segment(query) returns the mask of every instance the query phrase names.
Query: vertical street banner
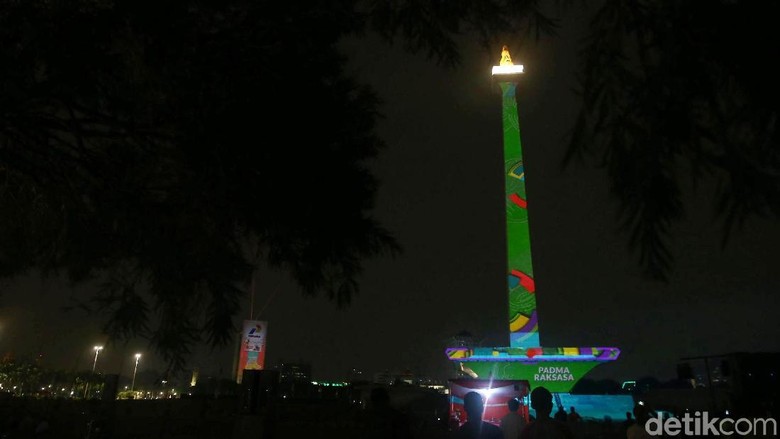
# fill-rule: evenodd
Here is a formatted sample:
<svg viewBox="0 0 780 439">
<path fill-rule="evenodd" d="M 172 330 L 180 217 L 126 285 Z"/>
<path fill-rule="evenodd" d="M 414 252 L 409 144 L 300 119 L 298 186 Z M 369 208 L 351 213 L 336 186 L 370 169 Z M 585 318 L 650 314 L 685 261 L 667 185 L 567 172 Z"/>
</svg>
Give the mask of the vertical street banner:
<svg viewBox="0 0 780 439">
<path fill-rule="evenodd" d="M 265 370 L 265 360 L 267 329 L 267 321 L 244 320 L 238 355 L 237 382 L 241 383 L 244 370 Z"/>
</svg>

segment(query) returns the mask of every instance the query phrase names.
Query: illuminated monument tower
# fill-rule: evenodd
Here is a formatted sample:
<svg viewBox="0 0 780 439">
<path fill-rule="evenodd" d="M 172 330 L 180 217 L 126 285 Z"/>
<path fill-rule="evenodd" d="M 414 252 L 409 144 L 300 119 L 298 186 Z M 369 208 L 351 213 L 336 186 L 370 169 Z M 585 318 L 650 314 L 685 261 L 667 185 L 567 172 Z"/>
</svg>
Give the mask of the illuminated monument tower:
<svg viewBox="0 0 780 439">
<path fill-rule="evenodd" d="M 509 333 L 510 347 L 456 347 L 445 350 L 449 359 L 460 363 L 461 369 L 473 378 L 492 380 L 527 380 L 532 387 L 543 386 L 554 392 L 569 392 L 576 382 L 598 364 L 618 359 L 620 349 L 604 347 L 541 347 L 539 335 L 539 320 L 536 305 L 536 292 L 532 266 L 525 184 L 525 172 L 522 156 L 516 98 L 516 85 L 523 72 L 523 65 L 513 65 L 506 45 L 502 51 L 500 65 L 493 67 L 492 73 L 502 92 L 507 245 L 508 257 Z"/>
</svg>

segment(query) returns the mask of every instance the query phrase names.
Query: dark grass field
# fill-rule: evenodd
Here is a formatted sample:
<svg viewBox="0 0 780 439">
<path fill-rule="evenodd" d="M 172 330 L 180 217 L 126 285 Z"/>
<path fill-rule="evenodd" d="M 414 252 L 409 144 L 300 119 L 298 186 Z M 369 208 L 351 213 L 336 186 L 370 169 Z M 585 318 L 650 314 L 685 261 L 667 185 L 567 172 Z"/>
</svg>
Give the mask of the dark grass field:
<svg viewBox="0 0 780 439">
<path fill-rule="evenodd" d="M 347 438 L 365 438 L 365 422 L 366 410 L 339 400 L 305 400 L 281 401 L 258 406 L 253 414 L 241 407 L 237 398 L 211 399 L 204 398 L 160 400 L 79 401 L 68 400 L 9 398 L 0 402 L 0 438 L 9 439 L 21 438 L 94 439 L 106 438 L 127 439 L 155 438 L 184 439 L 310 438 L 315 432 L 318 437 Z M 413 438 L 445 438 L 448 432 L 443 421 L 422 415 L 412 407 L 405 414 Z M 36 433 L 36 428 L 43 431 Z"/>
</svg>

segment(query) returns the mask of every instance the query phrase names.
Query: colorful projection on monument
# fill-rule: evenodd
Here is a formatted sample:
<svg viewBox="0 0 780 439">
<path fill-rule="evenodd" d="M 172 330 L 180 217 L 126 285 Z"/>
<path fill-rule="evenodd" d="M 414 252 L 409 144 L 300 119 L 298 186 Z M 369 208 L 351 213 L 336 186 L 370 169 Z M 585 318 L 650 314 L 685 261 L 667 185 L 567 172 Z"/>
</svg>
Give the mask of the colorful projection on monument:
<svg viewBox="0 0 780 439">
<path fill-rule="evenodd" d="M 536 302 L 536 292 L 531 255 L 525 168 L 522 155 L 516 98 L 516 86 L 524 66 L 513 64 L 506 45 L 502 51 L 500 66 L 493 67 L 493 73 L 502 93 L 507 249 L 508 316 L 510 335 L 510 346 L 498 348 L 484 347 L 465 347 L 449 348 L 446 352 L 449 360 L 458 362 L 461 371 L 475 381 L 494 380 L 526 381 L 532 387 L 543 386 L 552 392 L 569 392 L 576 382 L 597 365 L 618 359 L 620 349 L 608 347 L 559 347 L 553 348 L 541 347 Z"/>
<path fill-rule="evenodd" d="M 536 347 L 541 346 L 538 331 L 538 318 L 536 308 L 535 285 L 533 275 L 525 182 L 526 176 L 523 161 L 515 93 L 516 83 L 508 81 L 500 83 L 502 94 L 504 142 L 504 154 L 508 274 L 510 347 Z"/>
<path fill-rule="evenodd" d="M 568 361 L 580 361 L 609 360 L 617 358 L 619 352 L 618 348 L 604 347 L 539 347 L 529 348 L 497 347 L 459 347 L 445 349 L 449 360 L 468 360 L 473 361 L 477 360 L 494 361 L 513 361 L 522 360 L 527 362 L 563 360 Z"/>
<path fill-rule="evenodd" d="M 445 350 L 450 360 L 461 362 L 461 370 L 474 378 L 506 380 L 521 378 L 528 381 L 532 388 L 542 385 L 552 392 L 568 392 L 575 383 L 594 367 L 603 362 L 617 359 L 620 352 L 618 348 L 604 347 L 546 347 L 524 348 L 502 347 L 458 347 Z"/>
</svg>

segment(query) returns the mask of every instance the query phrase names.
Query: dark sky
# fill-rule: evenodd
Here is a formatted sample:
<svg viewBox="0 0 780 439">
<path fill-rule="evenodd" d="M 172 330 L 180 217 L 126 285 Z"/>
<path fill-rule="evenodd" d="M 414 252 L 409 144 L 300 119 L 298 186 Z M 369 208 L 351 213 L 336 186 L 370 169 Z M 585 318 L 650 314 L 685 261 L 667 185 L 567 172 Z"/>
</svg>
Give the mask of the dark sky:
<svg viewBox="0 0 780 439">
<path fill-rule="evenodd" d="M 282 274 L 261 272 L 254 308 L 269 325 L 268 364 L 299 360 L 311 362 L 316 379 L 338 378 L 354 367 L 370 372 L 408 369 L 427 376 L 445 377 L 450 367 L 443 354 L 447 338 L 464 329 L 484 338 L 484 345 L 508 345 L 500 96 L 489 72 L 500 56 L 468 44 L 461 67 L 451 71 L 379 43 L 362 41 L 345 43 L 345 50 L 355 56 L 350 68 L 375 87 L 385 102 L 380 130 L 388 146 L 373 165 L 382 183 L 375 214 L 397 236 L 405 251 L 399 258 L 370 261 L 363 278 L 362 292 L 348 309 L 339 310 L 324 299 L 304 299 Z M 776 222 L 757 219 L 749 221 L 724 250 L 720 250 L 720 224 L 711 217 L 714 182 L 706 182 L 686 195 L 688 216 L 674 228 L 675 270 L 668 285 L 643 279 L 634 259 L 626 250 L 626 237 L 616 232 L 615 205 L 608 192 L 604 173 L 589 165 L 560 168 L 567 135 L 577 110 L 573 92 L 576 48 L 582 30 L 567 20 L 559 36 L 536 44 L 508 40 L 515 62 L 524 64 L 526 73 L 519 87 L 519 109 L 530 209 L 530 223 L 542 343 L 546 346 L 616 346 L 624 352 L 618 361 L 595 369 L 589 377 L 621 380 L 649 375 L 671 378 L 678 357 L 736 351 L 780 351 L 779 300 L 780 228 Z M 59 309 L 73 292 L 55 280 L 41 280 L 33 275 L 0 283 L 0 351 L 14 350 L 18 356 L 42 352 L 48 365 L 67 369 L 91 367 L 93 345 L 104 341 L 94 321 Z M 141 367 L 160 367 L 159 361 L 139 342 L 108 346 L 100 358 L 100 370 L 130 373 L 133 352 L 147 352 Z M 193 356 L 191 367 L 200 367 L 206 374 L 230 374 L 233 347 L 215 351 L 202 349 Z"/>
</svg>

